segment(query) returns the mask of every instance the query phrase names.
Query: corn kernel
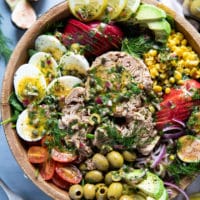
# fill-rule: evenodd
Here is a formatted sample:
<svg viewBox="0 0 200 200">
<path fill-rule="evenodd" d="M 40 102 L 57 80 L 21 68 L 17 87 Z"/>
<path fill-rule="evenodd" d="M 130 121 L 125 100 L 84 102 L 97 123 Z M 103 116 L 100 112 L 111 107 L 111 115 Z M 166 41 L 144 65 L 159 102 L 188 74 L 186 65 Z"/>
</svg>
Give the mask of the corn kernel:
<svg viewBox="0 0 200 200">
<path fill-rule="evenodd" d="M 183 85 L 184 84 L 184 80 L 178 80 L 177 83 L 179 85 Z"/>
<path fill-rule="evenodd" d="M 179 71 L 175 70 L 174 73 L 174 78 L 177 80 L 181 80 L 182 79 L 182 75 Z"/>
<path fill-rule="evenodd" d="M 187 46 L 185 45 L 187 45 L 187 41 L 188 40 L 184 39 L 181 41 L 181 45 Z"/>
<path fill-rule="evenodd" d="M 166 89 L 165 87 L 165 93 L 168 94 L 170 93 L 171 89 L 167 87 Z"/>
<path fill-rule="evenodd" d="M 156 86 L 153 86 L 153 90 L 156 92 L 161 92 L 162 91 L 162 87 L 158 85 L 154 85 Z"/>
<path fill-rule="evenodd" d="M 149 111 L 152 113 L 156 112 L 155 111 L 155 107 L 151 105 L 149 105 Z"/>
<path fill-rule="evenodd" d="M 170 77 L 169 80 L 170 83 L 175 83 L 175 78 L 174 77 Z"/>
<path fill-rule="evenodd" d="M 169 157 L 169 159 L 173 161 L 175 159 L 175 155 L 171 154 Z"/>
<path fill-rule="evenodd" d="M 152 49 L 148 52 L 149 54 L 150 55 L 154 57 L 157 55 L 157 51 L 153 49 Z"/>
</svg>

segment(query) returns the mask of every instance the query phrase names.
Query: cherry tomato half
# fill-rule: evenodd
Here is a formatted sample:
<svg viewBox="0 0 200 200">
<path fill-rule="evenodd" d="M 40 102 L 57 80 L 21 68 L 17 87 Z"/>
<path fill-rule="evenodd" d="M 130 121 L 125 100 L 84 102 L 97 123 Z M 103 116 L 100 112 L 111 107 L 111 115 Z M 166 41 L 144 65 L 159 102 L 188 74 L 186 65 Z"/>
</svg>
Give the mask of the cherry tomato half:
<svg viewBox="0 0 200 200">
<path fill-rule="evenodd" d="M 72 184 L 76 184 L 80 183 L 80 182 L 82 179 L 82 175 L 80 171 L 76 166 L 71 164 L 67 165 L 64 165 L 60 164 L 62 165 L 57 165 L 55 169 L 55 170 L 59 177 L 68 182 Z"/>
<path fill-rule="evenodd" d="M 45 147 L 37 146 L 32 146 L 28 149 L 28 153 L 27 154 L 29 162 L 38 164 L 40 163 L 44 163 L 48 158 L 48 152 L 46 148 Z"/>
<path fill-rule="evenodd" d="M 61 178 L 55 173 L 54 174 L 52 178 L 52 182 L 58 187 L 62 189 L 69 189 L 70 185 L 70 183 L 66 181 Z"/>
<path fill-rule="evenodd" d="M 46 160 L 42 165 L 40 170 L 40 174 L 44 180 L 49 180 L 53 177 L 55 170 L 55 161 L 52 159 L 50 158 Z"/>
<path fill-rule="evenodd" d="M 52 159 L 58 162 L 67 163 L 69 163 L 77 159 L 77 155 L 74 154 L 70 152 L 65 151 L 65 152 L 58 151 L 57 149 L 53 148 L 51 151 L 51 155 Z"/>
</svg>

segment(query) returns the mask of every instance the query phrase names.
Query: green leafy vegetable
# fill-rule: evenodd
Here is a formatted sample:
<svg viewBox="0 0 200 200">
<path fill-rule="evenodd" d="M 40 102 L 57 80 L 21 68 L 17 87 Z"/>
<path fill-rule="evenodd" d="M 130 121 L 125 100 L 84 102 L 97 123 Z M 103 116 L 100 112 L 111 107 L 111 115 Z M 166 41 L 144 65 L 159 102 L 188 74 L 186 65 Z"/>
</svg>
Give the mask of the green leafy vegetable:
<svg viewBox="0 0 200 200">
<path fill-rule="evenodd" d="M 177 183 L 185 176 L 191 176 L 195 175 L 195 174 L 200 172 L 200 163 L 185 163 L 181 161 L 177 158 L 168 166 L 168 168 L 167 169 L 170 174 L 174 179 Z"/>
<path fill-rule="evenodd" d="M 131 55 L 138 57 L 142 57 L 143 54 L 154 47 L 152 46 L 155 45 L 154 41 L 147 35 L 142 35 L 134 38 L 125 38 L 122 42 L 122 46 L 121 50 L 126 52 L 130 54 Z"/>
<path fill-rule="evenodd" d="M 0 58 L 2 58 L 7 62 L 11 54 L 11 51 L 8 46 L 8 42 L 9 44 L 10 42 L 7 37 L 6 38 L 2 31 L 0 28 Z M 1 23 L 2 17 L 0 14 L 0 25 Z"/>
</svg>

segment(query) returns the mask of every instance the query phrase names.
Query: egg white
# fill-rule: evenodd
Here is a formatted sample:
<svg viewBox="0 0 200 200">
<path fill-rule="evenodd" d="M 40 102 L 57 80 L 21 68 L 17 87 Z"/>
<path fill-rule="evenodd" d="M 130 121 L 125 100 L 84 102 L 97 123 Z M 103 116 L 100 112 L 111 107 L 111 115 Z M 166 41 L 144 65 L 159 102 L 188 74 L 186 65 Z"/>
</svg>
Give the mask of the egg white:
<svg viewBox="0 0 200 200">
<path fill-rule="evenodd" d="M 35 129 L 36 128 L 29 123 L 28 109 L 26 109 L 19 115 L 16 125 L 16 129 L 17 133 L 19 136 L 21 138 L 26 141 L 31 142 L 37 141 L 41 139 L 43 136 L 42 134 L 38 134 L 37 136 L 33 134 L 33 132 Z"/>
<path fill-rule="evenodd" d="M 72 52 L 69 52 L 67 53 L 61 57 L 59 65 L 61 69 L 62 75 L 66 75 L 71 71 L 77 71 L 77 73 L 84 75 L 86 75 L 89 68 L 89 64 L 87 60 L 84 56 L 77 54 L 76 54 Z"/>
<path fill-rule="evenodd" d="M 41 102 L 46 94 L 46 87 L 47 89 L 46 81 L 44 77 L 40 71 L 34 66 L 30 64 L 24 64 L 20 66 L 15 73 L 14 78 L 14 86 L 15 92 L 20 102 L 21 102 L 25 105 L 29 105 L 27 104 L 34 102 L 32 101 Z M 33 91 L 27 89 L 30 88 L 36 89 L 37 93 L 33 94 Z M 32 91 L 32 95 L 31 93 Z"/>
<path fill-rule="evenodd" d="M 60 76 L 60 74 L 57 63 L 53 57 L 52 58 L 51 54 L 43 52 L 39 52 L 35 54 L 30 58 L 28 63 L 33 65 L 39 69 L 44 76 L 46 80 L 47 84 L 48 84 L 55 78 L 59 76 Z"/>
<path fill-rule="evenodd" d="M 35 48 L 37 51 L 49 53 L 53 56 L 56 61 L 59 61 L 62 56 L 63 56 L 66 51 L 66 49 L 65 47 L 55 36 L 51 35 L 39 35 L 35 41 Z"/>
<path fill-rule="evenodd" d="M 69 75 L 67 76 L 63 76 L 53 80 L 48 86 L 47 89 L 47 94 L 50 94 L 59 98 L 59 97 L 61 98 L 67 96 L 75 85 L 82 83 L 81 79 L 78 78 L 74 76 L 69 76 Z"/>
</svg>

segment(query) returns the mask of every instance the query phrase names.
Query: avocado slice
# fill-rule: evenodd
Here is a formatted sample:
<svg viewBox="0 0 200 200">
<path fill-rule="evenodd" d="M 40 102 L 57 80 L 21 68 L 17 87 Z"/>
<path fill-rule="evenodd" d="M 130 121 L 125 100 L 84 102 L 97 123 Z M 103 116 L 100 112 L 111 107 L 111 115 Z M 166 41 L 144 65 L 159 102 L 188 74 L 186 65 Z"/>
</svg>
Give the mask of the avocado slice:
<svg viewBox="0 0 200 200">
<path fill-rule="evenodd" d="M 182 162 L 193 163 L 200 162 L 200 139 L 197 137 L 190 135 L 184 135 L 178 139 L 178 143 L 177 154 L 180 160 L 184 161 Z"/>
<path fill-rule="evenodd" d="M 153 5 L 147 4 L 143 4 L 141 5 L 140 5 L 136 14 L 135 19 L 140 23 L 142 23 L 152 21 L 158 20 L 166 18 L 166 12 L 161 9 Z"/>
<path fill-rule="evenodd" d="M 164 190 L 160 198 L 158 199 L 161 200 L 168 200 L 169 198 L 167 190 L 164 188 Z"/>
<path fill-rule="evenodd" d="M 171 32 L 171 27 L 167 20 L 163 19 L 161 20 L 160 20 L 149 22 L 147 24 L 148 28 L 154 32 L 155 36 L 155 40 L 159 42 L 163 42 L 162 43 L 167 41 L 167 39 Z"/>
<path fill-rule="evenodd" d="M 145 179 L 135 186 L 137 187 L 137 188 L 147 195 L 157 200 L 158 199 L 163 195 L 163 192 L 165 188 L 164 189 L 164 184 L 163 182 L 157 175 L 150 172 L 147 172 L 146 177 Z"/>
</svg>

